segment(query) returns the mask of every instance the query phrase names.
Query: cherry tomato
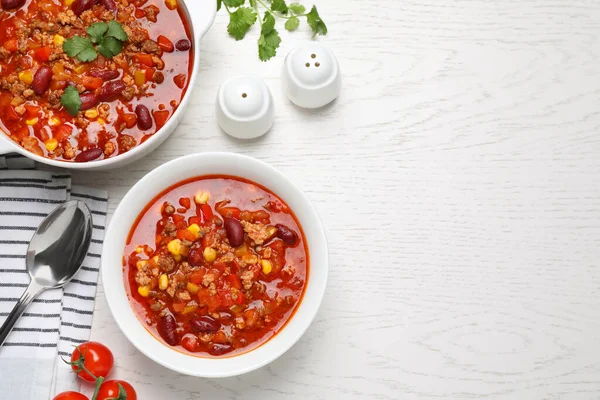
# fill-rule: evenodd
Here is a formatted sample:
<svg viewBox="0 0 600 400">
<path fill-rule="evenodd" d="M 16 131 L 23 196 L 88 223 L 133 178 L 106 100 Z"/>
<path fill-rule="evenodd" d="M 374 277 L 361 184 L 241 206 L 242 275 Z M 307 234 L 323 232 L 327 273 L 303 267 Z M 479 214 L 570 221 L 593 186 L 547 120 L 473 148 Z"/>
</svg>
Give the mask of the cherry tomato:
<svg viewBox="0 0 600 400">
<path fill-rule="evenodd" d="M 96 377 L 106 377 L 112 369 L 114 362 L 114 358 L 112 353 L 107 347 L 100 343 L 96 342 L 87 342 L 80 345 L 74 350 L 70 361 L 76 363 L 81 363 L 81 359 L 83 359 L 83 365 L 92 374 Z M 78 377 L 88 382 L 93 382 L 96 380 L 79 366 L 74 364 L 72 365 L 72 369 L 77 372 Z"/>
<path fill-rule="evenodd" d="M 63 392 L 57 395 L 52 399 L 54 400 L 90 400 L 86 396 L 80 393 L 71 391 L 67 391 L 69 392 Z"/>
<path fill-rule="evenodd" d="M 118 380 L 110 380 L 103 383 L 100 388 L 98 393 L 97 400 L 105 400 L 109 399 L 124 400 L 137 400 L 137 395 L 133 387 L 128 383 L 124 381 Z M 126 393 L 126 397 L 124 396 L 119 396 L 119 384 L 122 386 Z"/>
</svg>

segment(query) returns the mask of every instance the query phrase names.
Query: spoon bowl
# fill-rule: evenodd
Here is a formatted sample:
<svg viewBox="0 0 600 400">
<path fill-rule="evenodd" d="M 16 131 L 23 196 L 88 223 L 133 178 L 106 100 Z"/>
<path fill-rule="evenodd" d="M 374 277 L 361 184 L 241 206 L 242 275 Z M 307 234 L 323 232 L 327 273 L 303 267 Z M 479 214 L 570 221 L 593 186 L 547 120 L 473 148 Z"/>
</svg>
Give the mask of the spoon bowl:
<svg viewBox="0 0 600 400">
<path fill-rule="evenodd" d="M 31 280 L 26 290 L 9 315 L 0 329 L 0 345 L 2 345 L 18 319 L 33 299 L 43 291 L 49 289 L 60 288 L 70 281 L 80 269 L 91 242 L 93 225 L 91 212 L 84 202 L 72 200 L 64 203 L 51 212 L 42 222 L 34 234 L 29 244 L 26 256 L 26 266 Z"/>
</svg>

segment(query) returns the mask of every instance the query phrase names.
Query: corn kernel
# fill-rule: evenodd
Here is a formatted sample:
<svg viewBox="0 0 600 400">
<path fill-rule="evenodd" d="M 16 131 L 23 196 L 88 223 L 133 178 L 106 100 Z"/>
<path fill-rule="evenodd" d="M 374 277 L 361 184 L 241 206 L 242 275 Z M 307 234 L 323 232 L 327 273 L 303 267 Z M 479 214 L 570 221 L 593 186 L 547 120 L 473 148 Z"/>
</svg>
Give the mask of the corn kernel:
<svg viewBox="0 0 600 400">
<path fill-rule="evenodd" d="M 52 138 L 53 139 L 50 139 L 45 142 L 45 146 L 48 152 L 53 152 L 58 146 L 58 142 L 56 139 Z"/>
<path fill-rule="evenodd" d="M 200 228 L 198 224 L 191 224 L 187 229 L 197 238 L 199 237 Z"/>
<path fill-rule="evenodd" d="M 166 290 L 168 286 L 169 282 L 169 279 L 167 275 L 166 274 L 162 274 L 159 278 L 159 289 L 164 290 Z"/>
<path fill-rule="evenodd" d="M 106 120 L 104 119 L 99 117 L 96 121 L 101 125 L 104 125 L 106 122 Z"/>
<path fill-rule="evenodd" d="M 19 73 L 18 76 L 21 81 L 26 84 L 29 85 L 32 83 L 33 79 L 33 75 L 31 71 L 30 70 L 26 70 Z"/>
<path fill-rule="evenodd" d="M 136 266 L 138 269 L 139 270 L 143 269 L 148 263 L 148 261 L 146 260 L 139 260 L 136 264 Z"/>
<path fill-rule="evenodd" d="M 145 285 L 147 286 L 139 286 L 138 289 L 138 293 L 143 297 L 148 297 L 151 289 L 150 285 Z"/>
<path fill-rule="evenodd" d="M 200 288 L 198 285 L 191 282 L 188 282 L 186 286 L 187 291 L 191 293 L 192 294 L 197 294 Z"/>
<path fill-rule="evenodd" d="M 25 121 L 27 125 L 31 126 L 37 124 L 38 120 L 38 118 L 37 117 L 33 117 L 35 118 L 28 119 Z"/>
<path fill-rule="evenodd" d="M 200 192 L 195 195 L 194 200 L 196 204 L 205 204 L 209 201 L 209 197 L 210 197 L 208 192 Z"/>
<path fill-rule="evenodd" d="M 173 10 L 177 8 L 177 0 L 165 0 L 165 3 L 167 7 L 171 10 Z"/>
<path fill-rule="evenodd" d="M 143 70 L 136 70 L 134 73 L 134 79 L 135 83 L 137 86 L 141 86 L 145 84 L 146 82 L 146 72 Z"/>
<path fill-rule="evenodd" d="M 75 67 L 74 70 L 77 74 L 82 74 L 84 73 L 86 69 L 86 65 L 82 64 Z"/>
<path fill-rule="evenodd" d="M 57 117 L 51 117 L 48 122 L 48 125 L 51 126 L 58 126 L 61 122 L 61 120 Z"/>
<path fill-rule="evenodd" d="M 95 109 L 89 109 L 85 111 L 85 117 L 89 119 L 94 119 L 98 117 L 98 111 Z"/>
<path fill-rule="evenodd" d="M 75 0 L 64 0 L 64 4 L 67 6 L 71 6 L 74 1 Z"/>
<path fill-rule="evenodd" d="M 144 249 L 140 246 L 138 246 L 137 248 L 136 246 L 135 252 L 138 254 L 142 252 L 143 250 Z"/>
<path fill-rule="evenodd" d="M 182 259 L 182 255 L 180 254 L 176 254 L 178 255 L 173 255 L 173 259 L 174 258 L 176 262 L 180 262 Z"/>
<path fill-rule="evenodd" d="M 261 262 L 262 268 L 262 272 L 266 275 L 272 272 L 272 265 L 270 261 L 268 260 L 262 260 Z"/>
<path fill-rule="evenodd" d="M 62 36 L 58 34 L 55 34 L 53 38 L 53 41 L 54 45 L 58 47 L 63 45 L 65 38 Z"/>
<path fill-rule="evenodd" d="M 204 257 L 207 262 L 211 262 L 215 260 L 217 255 L 216 251 L 212 248 L 210 247 L 206 247 L 203 253 Z"/>
<path fill-rule="evenodd" d="M 169 252 L 174 256 L 182 255 L 181 254 L 181 247 L 182 245 L 180 240 L 179 239 L 175 239 L 171 241 L 170 241 L 167 246 Z"/>
</svg>

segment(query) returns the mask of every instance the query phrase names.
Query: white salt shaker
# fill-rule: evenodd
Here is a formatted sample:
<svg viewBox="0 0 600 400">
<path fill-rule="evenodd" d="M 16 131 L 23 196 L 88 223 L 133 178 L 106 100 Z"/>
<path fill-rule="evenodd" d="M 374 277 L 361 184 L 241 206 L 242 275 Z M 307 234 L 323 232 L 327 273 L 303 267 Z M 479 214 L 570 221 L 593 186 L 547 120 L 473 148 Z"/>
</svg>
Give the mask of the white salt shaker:
<svg viewBox="0 0 600 400">
<path fill-rule="evenodd" d="M 274 106 L 271 92 L 263 80 L 254 76 L 239 76 L 230 79 L 223 83 L 218 92 L 216 105 L 217 119 L 219 126 L 229 135 L 242 139 L 250 139 L 258 137 L 264 134 L 272 127 L 274 120 Z"/>
<path fill-rule="evenodd" d="M 289 99 L 298 106 L 305 108 L 316 108 L 324 106 L 337 98 L 341 90 L 341 75 L 338 60 L 329 48 L 318 42 L 313 41 L 305 44 L 291 51 L 285 59 L 282 77 L 282 83 L 284 91 Z"/>
</svg>

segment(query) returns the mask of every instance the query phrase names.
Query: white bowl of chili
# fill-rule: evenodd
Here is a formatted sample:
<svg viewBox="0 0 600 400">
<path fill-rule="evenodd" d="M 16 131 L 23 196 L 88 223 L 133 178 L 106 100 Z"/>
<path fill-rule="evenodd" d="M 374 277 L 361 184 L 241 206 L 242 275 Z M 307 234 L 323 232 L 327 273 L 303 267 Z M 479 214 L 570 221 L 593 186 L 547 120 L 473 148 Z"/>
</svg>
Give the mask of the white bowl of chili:
<svg viewBox="0 0 600 400">
<path fill-rule="evenodd" d="M 173 0 L 161 1 L 138 8 L 123 0 L 104 0 L 92 2 L 77 0 L 70 6 L 44 1 L 44 11 L 61 23 L 27 20 L 29 15 L 34 15 L 42 2 L 26 0 L 21 8 L 26 8 L 33 13 L 24 14 L 0 8 L 2 57 L 21 57 L 14 47 L 24 40 L 34 41 L 29 36 L 33 30 L 26 27 L 34 23 L 43 36 L 50 34 L 51 44 L 26 52 L 25 69 L 7 69 L 0 76 L 0 154 L 19 153 L 38 162 L 58 167 L 74 169 L 111 169 L 136 161 L 153 151 L 173 132 L 183 116 L 199 73 L 200 41 L 213 23 L 216 13 L 216 2 L 207 0 Z M 70 25 L 78 19 L 77 10 L 83 4 L 89 4 L 93 8 L 82 11 L 88 13 L 86 20 L 103 21 L 101 14 L 114 8 L 119 14 L 119 25 L 128 32 L 127 41 L 123 41 L 123 57 L 132 57 L 121 64 L 115 59 L 104 57 L 99 46 L 91 48 L 92 53 L 100 54 L 91 62 L 85 62 L 67 53 L 64 46 L 73 36 Z M 76 86 L 79 92 L 71 90 L 81 101 L 76 116 L 70 115 L 62 100 L 70 85 Z M 128 12 L 129 19 L 123 19 L 122 14 Z"/>
<path fill-rule="evenodd" d="M 249 157 L 231 153 L 201 153 L 178 158 L 153 170 L 132 187 L 118 206 L 107 229 L 102 255 L 102 279 L 108 305 L 120 329 L 137 349 L 156 362 L 172 370 L 188 375 L 213 378 L 239 375 L 259 368 L 276 359 L 293 346 L 307 330 L 318 312 L 326 288 L 329 260 L 325 231 L 315 209 L 299 187 L 270 165 Z M 230 231 L 230 224 L 243 225 L 240 238 Z"/>
</svg>

